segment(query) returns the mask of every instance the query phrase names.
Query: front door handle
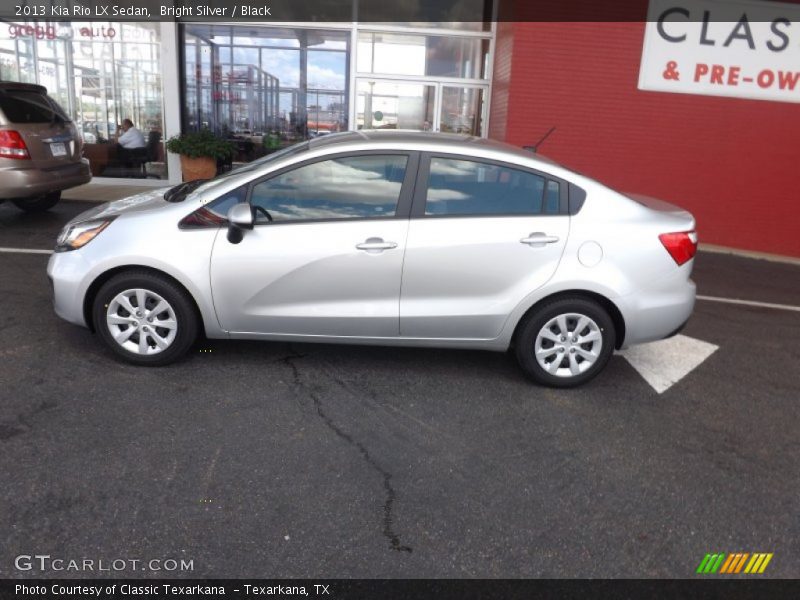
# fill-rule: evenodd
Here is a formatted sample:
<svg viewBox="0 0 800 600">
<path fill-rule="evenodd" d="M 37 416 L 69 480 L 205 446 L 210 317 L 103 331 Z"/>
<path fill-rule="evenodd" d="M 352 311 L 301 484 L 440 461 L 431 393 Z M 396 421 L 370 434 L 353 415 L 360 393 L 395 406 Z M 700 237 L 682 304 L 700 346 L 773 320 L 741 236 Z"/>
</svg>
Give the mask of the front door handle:
<svg viewBox="0 0 800 600">
<path fill-rule="evenodd" d="M 559 237 L 555 236 L 550 236 L 542 232 L 534 232 L 529 234 L 529 236 L 520 240 L 520 243 L 526 244 L 532 247 L 543 247 L 547 244 L 555 243 L 559 241 Z"/>
<path fill-rule="evenodd" d="M 394 242 L 386 241 L 379 237 L 371 237 L 363 242 L 356 245 L 357 249 L 366 251 L 372 253 L 382 252 L 382 251 L 396 248 L 398 244 Z"/>
</svg>

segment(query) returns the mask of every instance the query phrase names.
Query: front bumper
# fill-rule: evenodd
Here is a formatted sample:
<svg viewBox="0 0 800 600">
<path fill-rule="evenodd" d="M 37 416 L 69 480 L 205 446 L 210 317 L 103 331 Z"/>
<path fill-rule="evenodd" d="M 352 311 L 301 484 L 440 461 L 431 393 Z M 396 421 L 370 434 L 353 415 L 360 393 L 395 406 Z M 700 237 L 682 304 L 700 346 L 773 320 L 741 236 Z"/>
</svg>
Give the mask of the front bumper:
<svg viewBox="0 0 800 600">
<path fill-rule="evenodd" d="M 53 253 L 48 263 L 47 274 L 52 283 L 54 309 L 58 316 L 72 323 L 83 326 L 88 328 L 83 311 L 83 303 L 87 287 L 85 283 L 86 275 L 89 270 L 89 264 L 81 255 L 79 251 Z"/>
</svg>

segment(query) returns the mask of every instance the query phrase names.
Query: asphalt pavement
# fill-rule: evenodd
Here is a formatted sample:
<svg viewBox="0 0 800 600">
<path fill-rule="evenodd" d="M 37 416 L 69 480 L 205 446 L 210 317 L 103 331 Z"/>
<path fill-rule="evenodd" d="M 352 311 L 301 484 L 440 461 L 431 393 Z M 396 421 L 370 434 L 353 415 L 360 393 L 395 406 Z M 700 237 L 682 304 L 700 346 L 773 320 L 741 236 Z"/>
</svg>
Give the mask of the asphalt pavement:
<svg viewBox="0 0 800 600">
<path fill-rule="evenodd" d="M 700 301 L 683 334 L 720 348 L 666 392 L 658 395 L 625 358 L 615 355 L 606 371 L 585 387 L 564 392 L 538 387 L 525 379 L 510 353 L 223 341 L 200 341 L 191 357 L 167 368 L 140 368 L 118 362 L 91 332 L 62 321 L 53 314 L 44 255 L 0 252 L 0 577 L 91 577 L 110 573 L 20 569 L 18 556 L 45 555 L 66 560 L 127 561 L 116 576 L 233 577 L 691 577 L 707 552 L 774 552 L 763 577 L 800 577 L 800 469 L 800 371 L 800 312 Z M 695 277 L 701 295 L 800 305 L 800 266 L 701 252 L 696 260 Z M 49 250 L 62 223 L 91 204 L 64 201 L 48 214 L 33 216 L 0 205 L 0 246 Z M 191 570 L 163 572 L 152 568 L 169 560 L 191 561 Z"/>
</svg>

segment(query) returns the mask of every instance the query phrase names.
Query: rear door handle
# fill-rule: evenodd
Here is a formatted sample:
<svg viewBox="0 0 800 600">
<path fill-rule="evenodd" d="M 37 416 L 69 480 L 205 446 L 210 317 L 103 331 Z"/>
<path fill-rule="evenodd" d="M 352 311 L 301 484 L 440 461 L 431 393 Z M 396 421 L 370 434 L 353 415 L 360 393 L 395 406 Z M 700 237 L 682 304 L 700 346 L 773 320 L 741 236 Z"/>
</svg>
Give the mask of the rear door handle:
<svg viewBox="0 0 800 600">
<path fill-rule="evenodd" d="M 379 237 L 371 237 L 363 242 L 356 245 L 356 249 L 374 253 L 396 248 L 398 244 L 394 242 L 388 241 L 388 242 Z"/>
<path fill-rule="evenodd" d="M 542 232 L 534 232 L 529 234 L 529 236 L 520 240 L 520 243 L 526 244 L 532 247 L 544 247 L 544 245 L 558 242 L 560 238 L 556 236 L 550 236 Z"/>
</svg>

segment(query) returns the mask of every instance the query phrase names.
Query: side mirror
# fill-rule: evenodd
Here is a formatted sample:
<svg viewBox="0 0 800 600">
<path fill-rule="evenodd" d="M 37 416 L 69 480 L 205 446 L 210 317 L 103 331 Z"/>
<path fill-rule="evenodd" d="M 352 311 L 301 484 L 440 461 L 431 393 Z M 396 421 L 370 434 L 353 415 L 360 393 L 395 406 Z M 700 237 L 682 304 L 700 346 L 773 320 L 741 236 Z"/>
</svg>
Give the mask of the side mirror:
<svg viewBox="0 0 800 600">
<path fill-rule="evenodd" d="M 230 243 L 237 244 L 242 241 L 245 230 L 252 230 L 254 226 L 254 216 L 251 206 L 247 203 L 238 203 L 230 208 L 227 215 L 227 219 L 229 224 L 227 238 Z"/>
</svg>

